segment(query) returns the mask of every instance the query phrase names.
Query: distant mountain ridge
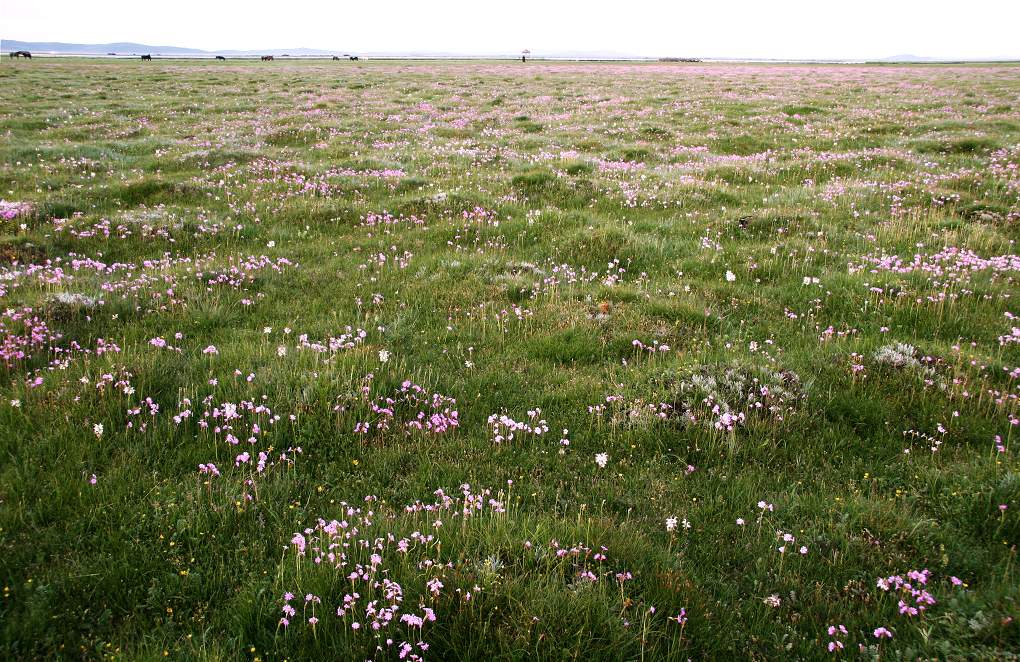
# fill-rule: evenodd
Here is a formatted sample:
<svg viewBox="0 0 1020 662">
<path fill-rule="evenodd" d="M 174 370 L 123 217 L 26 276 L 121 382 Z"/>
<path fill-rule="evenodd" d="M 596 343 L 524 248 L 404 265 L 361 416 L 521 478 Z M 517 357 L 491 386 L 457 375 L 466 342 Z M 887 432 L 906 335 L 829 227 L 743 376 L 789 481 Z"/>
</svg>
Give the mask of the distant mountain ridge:
<svg viewBox="0 0 1020 662">
<path fill-rule="evenodd" d="M 887 57 L 877 61 L 886 62 L 894 62 L 898 63 L 915 62 L 935 62 L 946 61 L 946 58 L 937 58 L 922 56 L 918 56 L 910 54 L 902 54 Z"/>
<path fill-rule="evenodd" d="M 211 50 L 174 46 L 149 45 L 131 42 L 120 42 L 100 44 L 85 44 L 58 42 L 32 42 L 4 39 L 0 43 L 0 50 L 7 52 L 18 50 L 70 55 L 105 55 L 112 53 L 119 55 L 138 55 L 142 54 L 190 56 L 209 56 L 219 55 L 241 57 L 268 55 L 281 56 L 285 54 L 300 57 L 329 56 L 348 53 L 379 56 L 383 57 L 390 56 L 454 58 L 459 57 L 520 57 L 520 52 L 467 54 L 450 51 L 432 51 L 418 50 L 397 52 L 328 50 L 302 47 L 289 48 L 271 48 L 252 50 Z M 559 51 L 546 56 L 570 59 L 654 59 L 613 51 Z"/>
<path fill-rule="evenodd" d="M 269 54 L 276 55 L 288 54 L 298 56 L 323 56 L 336 54 L 340 52 L 297 47 L 292 49 L 273 48 L 258 50 L 217 50 L 213 51 L 195 48 L 172 46 L 149 45 L 131 42 L 119 42 L 99 44 L 86 44 L 59 42 L 29 42 L 2 38 L 0 42 L 0 50 L 6 52 L 25 50 L 46 53 L 77 55 L 105 55 L 111 53 L 122 55 L 138 55 L 142 54 L 165 55 L 202 55 L 206 56 L 219 55 L 249 56 Z"/>
<path fill-rule="evenodd" d="M 348 54 L 348 51 L 298 47 L 292 48 L 271 48 L 251 50 L 212 50 L 175 46 L 150 45 L 132 42 L 119 42 L 99 44 L 89 44 L 58 42 L 31 42 L 0 38 L 0 52 L 25 50 L 42 54 L 69 55 L 107 55 L 111 53 L 122 56 L 149 54 L 156 56 L 207 57 L 218 55 L 238 57 L 250 57 L 264 55 L 304 57 L 325 57 Z M 945 58 L 904 54 L 880 58 L 827 59 L 823 58 L 746 58 L 719 56 L 701 56 L 681 53 L 682 56 L 718 61 L 805 62 L 849 62 L 914 63 L 1019 61 L 1020 57 Z M 463 53 L 465 52 L 416 50 L 412 51 L 349 51 L 352 54 L 381 57 L 438 58 L 520 58 L 520 52 Z M 574 60 L 614 59 L 619 60 L 655 60 L 661 55 L 639 55 L 610 51 L 536 51 L 529 57 Z"/>
</svg>

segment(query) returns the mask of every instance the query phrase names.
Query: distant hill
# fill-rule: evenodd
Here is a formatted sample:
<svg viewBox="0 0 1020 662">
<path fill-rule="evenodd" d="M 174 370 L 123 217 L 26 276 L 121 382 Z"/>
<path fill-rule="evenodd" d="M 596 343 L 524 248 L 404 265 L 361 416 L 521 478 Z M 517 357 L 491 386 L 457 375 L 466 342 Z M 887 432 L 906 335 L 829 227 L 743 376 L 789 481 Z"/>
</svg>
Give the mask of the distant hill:
<svg viewBox="0 0 1020 662">
<path fill-rule="evenodd" d="M 2 50 L 6 52 L 17 50 L 26 50 L 44 53 L 51 52 L 55 53 L 83 55 L 92 54 L 106 54 L 112 52 L 119 54 L 130 54 L 157 53 L 172 54 L 203 53 L 198 49 L 194 49 L 170 46 L 154 46 L 128 42 L 122 42 L 102 44 L 82 44 L 58 42 L 28 42 L 5 39 L 2 42 Z"/>
<path fill-rule="evenodd" d="M 86 44 L 55 42 L 32 42 L 4 39 L 0 41 L 0 50 L 7 52 L 18 50 L 26 50 L 43 54 L 78 55 L 106 55 L 112 53 L 119 55 L 136 55 L 145 54 L 187 57 L 210 57 L 216 55 L 243 57 L 266 55 L 281 56 L 285 54 L 297 57 L 325 57 L 348 53 L 342 50 L 328 50 L 302 47 L 288 48 L 269 48 L 253 50 L 208 50 L 175 46 L 164 46 L 125 42 L 98 44 Z M 521 52 L 495 52 L 470 54 L 442 51 L 414 51 L 390 52 L 382 51 L 358 52 L 350 51 L 354 54 L 382 57 L 439 58 L 443 59 L 473 57 L 520 58 Z M 558 51 L 537 53 L 536 57 L 579 60 L 592 59 L 645 59 L 635 55 L 611 51 Z"/>
<path fill-rule="evenodd" d="M 302 47 L 288 48 L 269 48 L 253 50 L 208 50 L 184 47 L 152 45 L 129 42 L 122 42 L 99 44 L 85 44 L 58 42 L 32 42 L 4 39 L 0 43 L 0 50 L 7 52 L 18 50 L 26 50 L 43 54 L 68 55 L 107 55 L 111 53 L 125 56 L 146 54 L 183 57 L 211 57 L 217 55 L 240 57 L 248 57 L 264 55 L 304 57 L 326 57 L 349 53 L 342 50 L 328 50 Z M 489 58 L 509 58 L 516 59 L 521 56 L 520 51 L 509 52 L 467 53 L 450 51 L 348 51 L 353 54 L 381 57 L 396 57 L 449 59 L 478 57 Z M 626 59 L 652 59 L 625 53 L 606 50 L 602 51 L 560 51 L 535 53 L 532 57 L 573 60 Z"/>
<path fill-rule="evenodd" d="M 56 42 L 35 42 L 1 39 L 0 52 L 23 50 L 41 54 L 86 56 L 91 55 L 104 56 L 110 54 L 125 56 L 148 54 L 173 57 L 211 57 L 218 55 L 237 57 L 256 57 L 262 55 L 305 57 L 328 57 L 334 55 L 346 55 L 348 51 L 298 47 L 292 48 L 270 48 L 250 50 L 208 50 L 176 46 L 152 45 L 130 42 L 91 44 Z M 945 58 L 900 54 L 873 60 L 803 59 L 737 58 L 713 56 L 694 56 L 708 61 L 785 62 L 855 62 L 900 63 L 977 62 L 1019 61 L 1018 57 L 958 58 Z M 484 52 L 469 53 L 449 51 L 349 51 L 352 54 L 383 58 L 412 58 L 431 59 L 477 58 L 520 59 L 521 52 Z M 655 60 L 658 56 L 644 56 L 607 50 L 595 51 L 536 51 L 528 58 L 571 60 Z"/>
<path fill-rule="evenodd" d="M 131 42 L 120 42 L 100 44 L 85 44 L 58 42 L 30 42 L 7 39 L 2 39 L 0 43 L 0 50 L 7 52 L 19 50 L 27 50 L 33 52 L 72 55 L 105 55 L 111 53 L 122 55 L 138 55 L 142 54 L 190 56 L 208 56 L 217 55 L 250 56 L 270 54 L 279 56 L 285 54 L 297 56 L 326 56 L 341 52 L 297 47 L 290 49 L 271 48 L 258 50 L 220 50 L 212 51 L 195 48 L 174 46 L 150 45 Z"/>
<path fill-rule="evenodd" d="M 941 60 L 939 58 L 911 55 L 913 54 L 902 54 L 900 55 L 896 55 L 883 58 L 877 61 L 886 62 L 937 62 Z"/>
<path fill-rule="evenodd" d="M 873 62 L 900 63 L 939 63 L 962 62 L 993 62 L 1016 61 L 1017 57 L 1006 57 L 1002 56 L 978 58 L 950 58 L 940 57 L 920 56 L 909 54 L 903 54 L 886 57 Z"/>
</svg>

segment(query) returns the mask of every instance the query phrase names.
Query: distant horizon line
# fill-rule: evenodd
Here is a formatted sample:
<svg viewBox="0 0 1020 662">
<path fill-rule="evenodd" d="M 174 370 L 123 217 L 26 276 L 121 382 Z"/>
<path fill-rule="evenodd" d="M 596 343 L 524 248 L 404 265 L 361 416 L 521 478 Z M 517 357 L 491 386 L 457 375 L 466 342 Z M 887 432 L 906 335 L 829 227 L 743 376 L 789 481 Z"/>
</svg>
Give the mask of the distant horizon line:
<svg viewBox="0 0 1020 662">
<path fill-rule="evenodd" d="M 165 45 L 153 45 L 127 41 L 94 43 L 0 39 L 0 53 L 35 48 L 40 54 L 55 55 L 68 55 L 125 56 L 151 54 L 171 57 L 191 55 L 227 55 L 255 57 L 266 54 L 282 57 L 286 55 L 295 59 L 355 55 L 389 59 L 508 59 L 521 57 L 525 50 L 476 52 L 431 50 L 423 49 L 373 51 L 312 48 L 308 47 L 245 49 L 210 49 Z M 850 63 L 863 62 L 904 63 L 949 63 L 1020 62 L 1020 56 L 949 57 L 902 54 L 880 57 L 781 57 L 675 54 L 648 55 L 596 49 L 591 50 L 577 49 L 549 50 L 538 49 L 527 52 L 528 59 L 609 60 L 640 60 L 693 59 L 719 61 L 812 62 Z M 137 52 L 117 53 L 116 46 Z M 99 49 L 94 52 L 82 49 Z"/>
</svg>

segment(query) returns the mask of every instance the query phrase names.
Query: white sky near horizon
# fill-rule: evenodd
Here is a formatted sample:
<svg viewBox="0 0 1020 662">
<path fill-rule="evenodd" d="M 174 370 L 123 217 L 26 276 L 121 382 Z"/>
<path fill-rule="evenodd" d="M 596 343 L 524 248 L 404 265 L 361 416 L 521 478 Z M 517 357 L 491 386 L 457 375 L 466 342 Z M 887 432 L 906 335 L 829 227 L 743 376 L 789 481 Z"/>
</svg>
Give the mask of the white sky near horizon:
<svg viewBox="0 0 1020 662">
<path fill-rule="evenodd" d="M 25 41 L 56 41 L 78 43 L 136 42 L 150 45 L 243 50 L 307 47 L 348 52 L 446 52 L 466 54 L 513 53 L 527 47 L 538 57 L 544 52 L 578 51 L 653 56 L 852 59 L 908 54 L 949 58 L 1020 57 L 1020 0 L 759 0 L 586 0 L 505 0 L 499 3 L 482 0 L 344 0 L 0 0 L 0 37 Z"/>
</svg>

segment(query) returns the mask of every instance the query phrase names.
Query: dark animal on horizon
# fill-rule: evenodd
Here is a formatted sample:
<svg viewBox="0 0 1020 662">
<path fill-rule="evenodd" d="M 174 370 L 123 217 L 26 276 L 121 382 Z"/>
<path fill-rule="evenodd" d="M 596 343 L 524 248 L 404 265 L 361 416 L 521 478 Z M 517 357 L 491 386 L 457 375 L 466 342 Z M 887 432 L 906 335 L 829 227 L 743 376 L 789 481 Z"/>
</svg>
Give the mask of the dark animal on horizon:
<svg viewBox="0 0 1020 662">
<path fill-rule="evenodd" d="M 141 60 L 149 60 L 151 61 L 153 59 L 151 55 L 152 54 L 141 55 Z"/>
<path fill-rule="evenodd" d="M 9 57 L 13 59 L 14 58 L 23 57 L 29 59 L 33 58 L 29 51 L 21 50 L 18 51 L 10 52 Z"/>
<path fill-rule="evenodd" d="M 526 62 L 526 56 L 523 56 L 522 54 L 522 60 L 520 61 L 525 62 Z"/>
<path fill-rule="evenodd" d="M 218 55 L 214 58 L 217 60 L 224 61 L 227 59 L 224 56 Z"/>
<path fill-rule="evenodd" d="M 261 57 L 262 62 L 263 61 L 272 61 L 274 60 L 274 56 L 270 55 L 265 55 Z"/>
<path fill-rule="evenodd" d="M 358 61 L 360 57 L 356 56 L 352 56 L 348 59 L 350 59 L 350 61 Z"/>
<path fill-rule="evenodd" d="M 338 61 L 341 59 L 337 56 L 333 56 L 332 59 L 334 61 Z"/>
</svg>

